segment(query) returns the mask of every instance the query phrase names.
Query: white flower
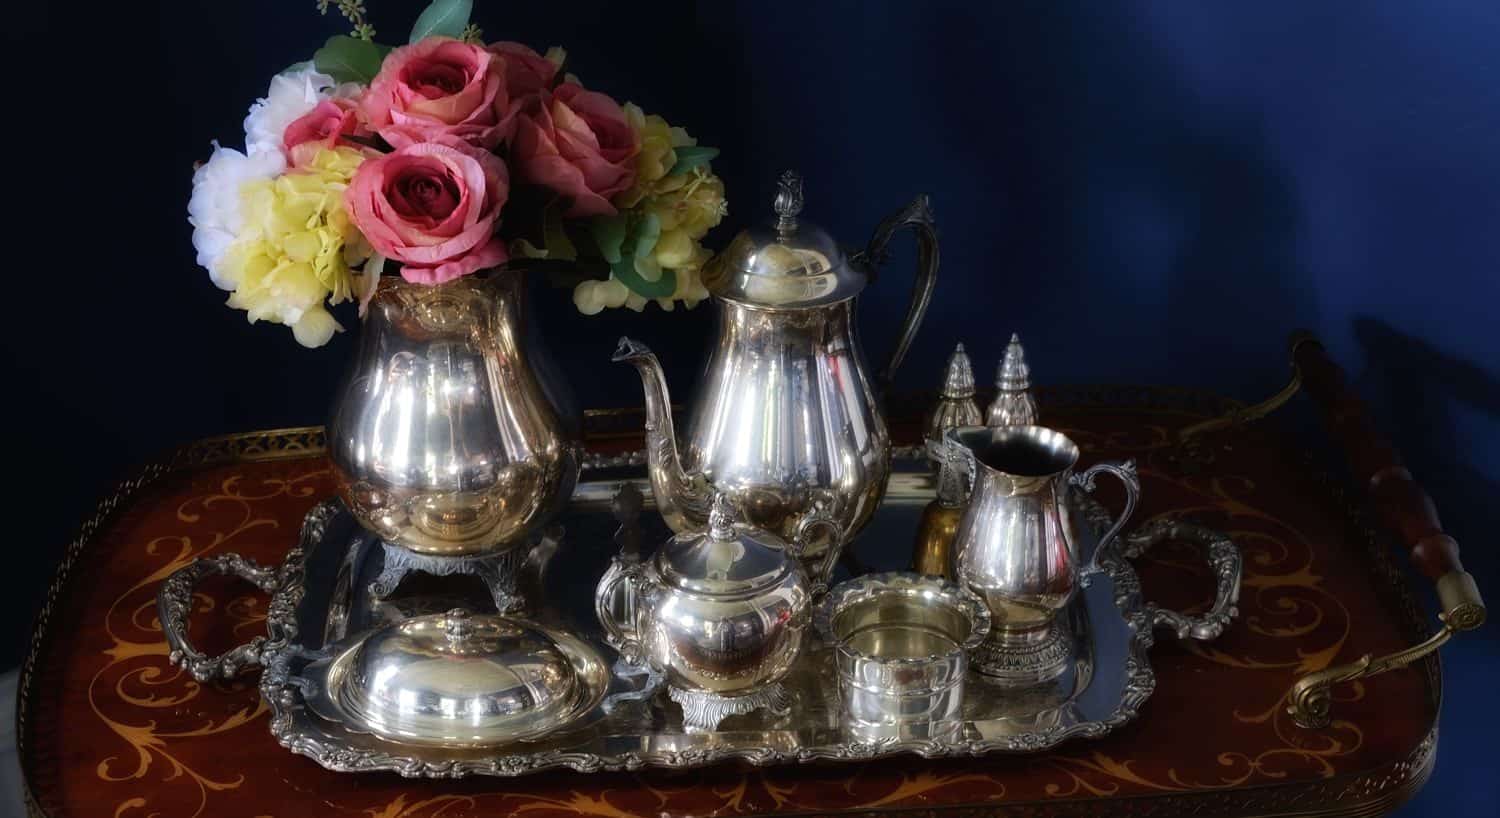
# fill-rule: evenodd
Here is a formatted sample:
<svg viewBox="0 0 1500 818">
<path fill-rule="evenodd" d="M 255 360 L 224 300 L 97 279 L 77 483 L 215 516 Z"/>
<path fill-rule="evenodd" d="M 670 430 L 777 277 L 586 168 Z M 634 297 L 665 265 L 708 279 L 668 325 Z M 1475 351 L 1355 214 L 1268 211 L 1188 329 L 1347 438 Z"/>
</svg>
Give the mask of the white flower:
<svg viewBox="0 0 1500 818">
<path fill-rule="evenodd" d="M 273 77 L 266 97 L 260 99 L 252 106 L 244 122 L 247 152 L 252 156 L 267 152 L 281 153 L 283 149 L 283 136 L 287 126 L 308 113 L 322 101 L 331 98 L 350 98 L 360 94 L 360 85 L 349 83 L 336 86 L 333 77 L 318 72 L 307 63 Z"/>
<path fill-rule="evenodd" d="M 285 169 L 285 160 L 280 150 L 247 156 L 233 149 L 220 147 L 215 141 L 215 148 L 209 160 L 194 172 L 192 192 L 188 206 L 189 222 L 194 228 L 192 241 L 197 254 L 197 262 L 208 270 L 215 284 L 224 290 L 234 290 L 234 284 L 225 277 L 218 265 L 225 249 L 240 233 L 244 226 L 241 210 L 241 188 L 246 182 L 275 177 Z"/>
</svg>

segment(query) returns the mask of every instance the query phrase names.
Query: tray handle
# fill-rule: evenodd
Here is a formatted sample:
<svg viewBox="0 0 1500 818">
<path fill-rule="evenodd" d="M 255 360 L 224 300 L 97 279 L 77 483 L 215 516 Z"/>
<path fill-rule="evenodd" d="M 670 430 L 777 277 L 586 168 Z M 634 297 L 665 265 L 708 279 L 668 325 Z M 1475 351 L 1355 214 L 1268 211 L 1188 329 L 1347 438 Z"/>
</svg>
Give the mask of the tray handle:
<svg viewBox="0 0 1500 818">
<path fill-rule="evenodd" d="M 231 575 L 247 580 L 266 593 L 274 593 L 280 588 L 286 575 L 284 568 L 264 567 L 234 552 L 198 559 L 169 575 L 160 588 L 157 599 L 158 615 L 169 650 L 169 662 L 186 670 L 199 682 L 231 679 L 246 668 L 260 664 L 263 647 L 267 641 L 267 636 L 256 636 L 248 642 L 217 656 L 208 656 L 194 647 L 188 637 L 188 622 L 196 587 L 203 579 L 216 575 Z"/>
<path fill-rule="evenodd" d="M 1473 577 L 1463 569 L 1456 540 L 1444 532 L 1432 500 L 1404 466 L 1396 448 L 1377 428 L 1364 401 L 1348 386 L 1343 371 L 1314 336 L 1300 331 L 1291 338 L 1291 356 L 1307 392 L 1320 407 L 1327 430 L 1344 451 L 1355 480 L 1367 486 L 1370 502 L 1381 523 L 1399 536 L 1421 573 L 1434 583 L 1440 607 L 1440 627 L 1427 641 L 1379 658 L 1367 654 L 1353 662 L 1316 671 L 1298 679 L 1289 692 L 1287 710 L 1299 727 L 1319 728 L 1330 724 L 1331 686 L 1407 665 L 1433 652 L 1457 633 L 1478 628 L 1486 619 L 1486 609 Z"/>
<path fill-rule="evenodd" d="M 1218 638 L 1238 614 L 1238 601 L 1241 587 L 1243 563 L 1241 551 L 1225 534 L 1185 520 L 1155 519 L 1118 540 L 1120 553 L 1127 558 L 1137 558 L 1155 544 L 1166 541 L 1190 542 L 1200 547 L 1215 576 L 1215 599 L 1209 610 L 1202 615 L 1192 615 L 1146 603 L 1144 609 L 1150 617 L 1153 628 L 1162 627 L 1170 629 L 1178 638 L 1210 641 Z"/>
</svg>

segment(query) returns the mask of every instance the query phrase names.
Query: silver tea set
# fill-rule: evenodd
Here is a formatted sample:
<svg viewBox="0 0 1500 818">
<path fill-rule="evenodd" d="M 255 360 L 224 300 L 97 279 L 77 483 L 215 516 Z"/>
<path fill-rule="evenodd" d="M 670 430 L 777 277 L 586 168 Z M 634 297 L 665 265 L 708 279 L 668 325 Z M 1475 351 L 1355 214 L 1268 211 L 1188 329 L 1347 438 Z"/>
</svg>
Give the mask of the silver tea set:
<svg viewBox="0 0 1500 818">
<path fill-rule="evenodd" d="M 322 647 L 273 653 L 244 648 L 234 664 L 198 653 L 186 638 L 186 616 L 195 583 L 208 573 L 255 573 L 235 564 L 195 566 L 169 578 L 160 595 L 163 629 L 177 661 L 202 679 L 220 677 L 257 658 L 305 702 L 307 715 L 383 742 L 460 754 L 570 736 L 628 706 L 678 707 L 685 733 L 715 734 L 723 720 L 753 714 L 766 726 L 795 711 L 810 687 L 787 680 L 824 656 L 837 683 L 833 705 L 851 741 L 927 741 L 954 736 L 966 720 L 966 686 L 974 681 L 1000 691 L 1046 683 L 1082 659 L 1070 610 L 1134 510 L 1141 486 L 1130 463 L 1101 463 L 1077 472 L 1080 448 L 1059 431 L 1039 426 L 1024 353 L 1014 336 L 999 367 L 996 398 L 983 415 L 974 400 L 974 378 L 962 344 L 950 360 L 940 401 L 930 419 L 924 451 L 935 466 L 936 498 L 922 519 L 913 571 L 870 573 L 833 585 L 842 556 L 875 516 L 892 480 L 892 445 L 878 396 L 911 345 L 934 289 L 939 258 L 935 227 L 925 195 L 879 225 L 866 250 L 852 254 L 802 216 L 802 179 L 790 171 L 780 178 L 771 222 L 742 232 L 702 272 L 719 318 L 701 385 L 685 409 L 686 435 L 677 437 L 663 368 L 646 345 L 622 337 L 613 358 L 637 368 L 644 389 L 646 471 L 655 511 L 673 534 L 645 558 L 629 528 L 592 594 L 601 640 L 551 614 L 535 580 L 563 535 L 546 526 L 578 499 L 580 469 L 587 463 L 565 389 L 527 328 L 519 276 L 479 278 L 430 289 L 382 282 L 328 434 L 342 511 L 314 511 L 329 517 L 346 512 L 360 530 L 335 536 L 324 519 L 306 538 L 347 537 L 350 544 L 332 587 Z M 885 369 L 872 376 L 855 329 L 854 306 L 899 229 L 912 229 L 919 245 L 912 299 Z M 1102 473 L 1125 482 L 1127 504 L 1084 559 L 1074 505 Z M 397 590 L 416 574 L 478 576 L 496 610 L 403 601 Z M 628 481 L 613 500 L 630 517 L 645 505 Z M 597 640 L 619 654 L 612 668 Z"/>
</svg>

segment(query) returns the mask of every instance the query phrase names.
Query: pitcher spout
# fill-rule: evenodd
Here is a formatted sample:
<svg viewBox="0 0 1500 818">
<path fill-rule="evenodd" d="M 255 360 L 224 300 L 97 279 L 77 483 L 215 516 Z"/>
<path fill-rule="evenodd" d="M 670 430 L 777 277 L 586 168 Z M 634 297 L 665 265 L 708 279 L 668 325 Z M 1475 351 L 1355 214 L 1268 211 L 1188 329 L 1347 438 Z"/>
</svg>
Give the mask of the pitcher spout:
<svg viewBox="0 0 1500 818">
<path fill-rule="evenodd" d="M 684 469 L 680 456 L 671 412 L 670 395 L 663 371 L 657 358 L 646 345 L 627 337 L 622 337 L 612 358 L 616 362 L 628 362 L 636 367 L 641 377 L 645 400 L 646 419 L 645 428 L 648 472 L 659 513 L 674 533 L 699 529 L 706 520 L 711 491 L 702 473 L 690 474 Z"/>
</svg>

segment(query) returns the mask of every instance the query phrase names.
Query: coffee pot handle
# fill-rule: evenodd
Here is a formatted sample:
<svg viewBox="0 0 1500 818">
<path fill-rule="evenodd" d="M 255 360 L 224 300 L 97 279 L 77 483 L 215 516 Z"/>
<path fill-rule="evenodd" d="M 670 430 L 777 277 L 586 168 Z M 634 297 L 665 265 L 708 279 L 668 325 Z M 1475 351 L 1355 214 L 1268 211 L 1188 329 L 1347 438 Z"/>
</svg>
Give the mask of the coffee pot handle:
<svg viewBox="0 0 1500 818">
<path fill-rule="evenodd" d="M 877 386 L 882 392 L 890 382 L 909 350 L 925 314 L 935 286 L 940 257 L 936 225 L 928 195 L 922 194 L 913 199 L 905 208 L 888 217 L 878 225 L 868 245 L 857 257 L 874 275 L 888 257 L 887 246 L 898 229 L 908 228 L 914 232 L 917 242 L 917 268 L 911 300 L 887 364 L 877 375 Z"/>
<path fill-rule="evenodd" d="M 1091 494 L 1095 487 L 1095 478 L 1102 473 L 1107 473 L 1119 479 L 1125 486 L 1125 508 L 1098 542 L 1090 566 L 1096 563 L 1100 555 L 1118 538 L 1120 533 L 1133 514 L 1138 503 L 1141 486 L 1134 460 L 1126 460 L 1118 463 L 1108 462 L 1099 463 L 1072 477 L 1070 483 Z"/>
</svg>

